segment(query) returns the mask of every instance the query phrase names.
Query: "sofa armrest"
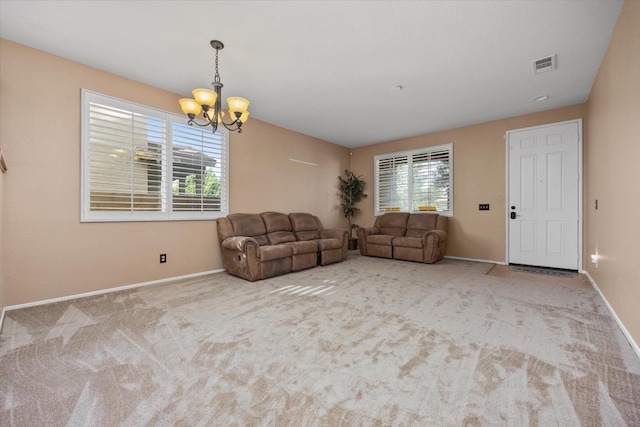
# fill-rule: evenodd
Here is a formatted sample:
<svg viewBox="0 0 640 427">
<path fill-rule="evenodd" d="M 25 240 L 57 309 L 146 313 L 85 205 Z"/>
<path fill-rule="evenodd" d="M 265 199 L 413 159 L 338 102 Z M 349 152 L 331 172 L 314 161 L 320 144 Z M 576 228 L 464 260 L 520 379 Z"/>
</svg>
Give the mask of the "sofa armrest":
<svg viewBox="0 0 640 427">
<path fill-rule="evenodd" d="M 445 253 L 448 234 L 445 230 L 431 230 L 426 232 L 423 234 L 424 246 L 424 263 L 433 263 L 442 259 Z"/>
<path fill-rule="evenodd" d="M 335 238 L 342 241 L 348 241 L 348 231 L 345 229 L 324 229 L 320 230 L 320 237 L 324 239 L 325 238 Z"/>
<path fill-rule="evenodd" d="M 357 230 L 356 234 L 357 234 L 359 240 L 361 240 L 365 239 L 370 235 L 380 234 L 380 229 L 376 227 L 359 227 Z"/>
<path fill-rule="evenodd" d="M 254 281 L 260 279 L 260 247 L 257 241 L 250 237 L 241 236 L 237 237 L 231 237 L 224 239 L 221 245 L 221 250 L 224 269 L 230 273 L 250 281 Z"/>
<path fill-rule="evenodd" d="M 222 243 L 221 248 L 224 249 L 237 251 L 244 252 L 248 251 L 249 245 L 254 245 L 259 248 L 258 242 L 254 238 L 243 236 L 238 236 L 236 237 L 229 237 L 225 239 Z"/>
<path fill-rule="evenodd" d="M 432 230 L 424 232 L 424 236 L 425 238 L 431 235 L 435 235 L 439 241 L 446 241 L 448 236 L 448 232 L 441 230 Z"/>
<path fill-rule="evenodd" d="M 343 260 L 347 258 L 348 251 L 348 247 L 349 233 L 347 229 L 321 229 L 320 232 L 320 238 L 334 238 L 340 240 L 342 243 L 342 258 Z"/>
<path fill-rule="evenodd" d="M 367 245 L 367 236 L 373 235 L 380 234 L 380 229 L 376 227 L 359 227 L 357 230 L 358 244 L 360 251 L 361 255 L 369 255 Z"/>
</svg>

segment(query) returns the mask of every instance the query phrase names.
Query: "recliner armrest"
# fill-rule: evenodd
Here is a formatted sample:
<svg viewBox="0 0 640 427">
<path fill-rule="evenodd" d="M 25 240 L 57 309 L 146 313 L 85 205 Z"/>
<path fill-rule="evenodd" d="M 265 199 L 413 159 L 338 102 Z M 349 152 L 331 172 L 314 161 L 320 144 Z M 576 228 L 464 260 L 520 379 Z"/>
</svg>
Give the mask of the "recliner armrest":
<svg viewBox="0 0 640 427">
<path fill-rule="evenodd" d="M 231 237 L 224 239 L 221 245 L 221 249 L 225 249 L 239 251 L 244 253 L 248 250 L 248 245 L 255 245 L 257 254 L 258 253 L 257 248 L 259 245 L 257 241 L 253 238 L 245 236 L 240 236 L 236 237 Z"/>
<path fill-rule="evenodd" d="M 376 227 L 359 227 L 357 230 L 356 234 L 357 234 L 359 240 L 363 240 L 370 235 L 380 234 L 380 229 Z"/>
<path fill-rule="evenodd" d="M 448 234 L 446 231 L 440 230 L 429 230 L 431 231 L 426 231 L 423 236 L 423 238 L 427 238 L 430 235 L 437 235 L 438 242 L 439 241 L 443 241 L 447 240 Z"/>
<path fill-rule="evenodd" d="M 260 273 L 260 247 L 255 238 L 243 236 L 237 237 L 229 237 L 223 240 L 221 247 L 221 251 L 224 268 L 229 273 L 245 279 L 251 281 L 259 280 L 261 278 Z"/>
<path fill-rule="evenodd" d="M 342 243 L 342 260 L 345 260 L 347 257 L 348 251 L 349 231 L 346 229 L 321 229 L 320 232 L 320 237 L 324 239 L 325 238 L 334 238 L 338 240 Z"/>
<path fill-rule="evenodd" d="M 342 241 L 348 239 L 348 231 L 345 229 L 324 229 L 320 230 L 320 237 L 324 239 L 325 238 L 335 238 Z"/>
<path fill-rule="evenodd" d="M 369 255 L 367 244 L 367 240 L 368 236 L 380 234 L 380 229 L 376 227 L 359 227 L 356 232 L 358 239 L 358 244 L 360 251 L 361 255 Z"/>
<path fill-rule="evenodd" d="M 433 263 L 443 259 L 446 248 L 448 235 L 446 231 L 442 230 L 432 230 L 426 231 L 423 235 L 424 244 L 424 257 L 423 261 L 426 263 Z"/>
</svg>

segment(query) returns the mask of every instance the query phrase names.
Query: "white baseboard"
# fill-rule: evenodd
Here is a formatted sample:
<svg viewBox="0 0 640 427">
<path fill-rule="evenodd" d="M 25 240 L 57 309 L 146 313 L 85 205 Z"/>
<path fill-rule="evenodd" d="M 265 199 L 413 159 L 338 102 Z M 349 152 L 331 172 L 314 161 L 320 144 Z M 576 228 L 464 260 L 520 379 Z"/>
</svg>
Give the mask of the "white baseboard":
<svg viewBox="0 0 640 427">
<path fill-rule="evenodd" d="M 444 258 L 459 260 L 476 262 L 489 263 L 501 265 L 507 265 L 506 262 L 502 261 L 485 260 L 481 259 L 476 259 L 460 257 L 452 256 L 446 256 L 445 254 Z"/>
<path fill-rule="evenodd" d="M 7 306 L 2 309 L 2 313 L 0 317 L 0 334 L 1 332 L 5 317 L 7 311 L 42 305 L 92 296 L 132 289 L 147 286 L 170 282 L 173 281 L 187 279 L 226 271 L 223 269 L 216 270 L 208 271 L 173 277 L 134 284 L 100 290 L 50 299 L 15 305 Z"/>
<path fill-rule="evenodd" d="M 582 270 L 583 274 L 585 274 L 591 283 L 594 288 L 599 294 L 606 306 L 610 313 L 628 341 L 632 348 L 640 359 L 640 348 L 626 328 L 602 292 L 599 288 L 595 281 L 590 275 L 588 271 Z"/>
</svg>

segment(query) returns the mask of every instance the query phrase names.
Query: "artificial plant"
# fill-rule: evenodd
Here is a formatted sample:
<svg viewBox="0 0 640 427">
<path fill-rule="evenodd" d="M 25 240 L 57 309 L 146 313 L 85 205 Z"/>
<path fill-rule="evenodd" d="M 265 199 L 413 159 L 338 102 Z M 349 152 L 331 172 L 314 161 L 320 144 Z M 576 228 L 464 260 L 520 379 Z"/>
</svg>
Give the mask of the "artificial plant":
<svg viewBox="0 0 640 427">
<path fill-rule="evenodd" d="M 347 219 L 349 224 L 350 238 L 353 239 L 353 230 L 357 227 L 357 224 L 352 224 L 352 219 L 360 209 L 354 206 L 368 196 L 364 192 L 366 184 L 361 178 L 361 176 L 356 176 L 351 170 L 344 170 L 346 177 L 339 176 L 339 187 L 342 212 Z"/>
</svg>

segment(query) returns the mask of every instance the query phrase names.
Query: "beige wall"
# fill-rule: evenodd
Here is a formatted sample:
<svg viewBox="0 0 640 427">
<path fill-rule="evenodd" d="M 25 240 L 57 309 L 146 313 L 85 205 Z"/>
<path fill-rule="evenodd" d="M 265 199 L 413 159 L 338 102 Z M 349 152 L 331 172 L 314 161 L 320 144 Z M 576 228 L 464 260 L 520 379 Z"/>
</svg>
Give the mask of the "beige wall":
<svg viewBox="0 0 640 427">
<path fill-rule="evenodd" d="M 589 141 L 586 152 L 589 173 L 587 184 L 587 217 L 586 230 L 587 250 L 586 259 L 591 254 L 597 254 L 600 258 L 597 268 L 589 262 L 585 262 L 586 268 L 636 342 L 640 344 L 640 273 L 636 264 L 640 258 L 640 224 L 638 217 L 640 202 L 638 187 L 640 180 L 640 30 L 640 1 L 625 1 L 607 51 L 593 87 L 588 103 L 587 127 Z M 596 198 L 600 204 L 597 211 L 594 206 Z"/>
<path fill-rule="evenodd" d="M 351 165 L 353 171 L 366 181 L 368 198 L 360 204 L 361 212 L 354 222 L 363 225 L 372 225 L 374 220 L 373 160 L 375 155 L 454 142 L 454 217 L 450 219 L 450 227 L 447 252 L 447 256 L 494 261 L 504 263 L 506 254 L 506 227 L 505 223 L 506 183 L 506 143 L 503 137 L 508 130 L 540 125 L 585 117 L 586 105 L 582 104 L 574 106 L 521 116 L 425 135 L 353 149 Z M 479 203 L 490 203 L 490 211 L 478 211 Z"/>
<path fill-rule="evenodd" d="M 0 40 L 0 107 L 2 121 L 0 140 L 11 170 L 3 178 L 3 251 L 4 305 L 13 305 L 222 268 L 214 221 L 143 222 L 133 223 L 80 223 L 80 89 L 84 88 L 179 114 L 178 95 L 117 76 L 4 40 Z M 336 193 L 337 177 L 349 164 L 348 149 L 250 119 L 241 135 L 231 134 L 230 195 L 230 210 L 257 212 L 270 209 L 284 211 L 308 211 L 317 214 L 327 226 L 346 225 L 338 210 Z M 288 157 L 316 163 L 316 167 L 289 162 Z M 159 265 L 159 253 L 167 253 L 168 263 Z"/>
<path fill-rule="evenodd" d="M 3 210 L 3 186 L 4 174 L 0 172 L 0 311 L 5 307 L 4 300 L 4 284 L 3 276 L 4 278 L 3 259 Z M 0 141 L 1 144 L 1 138 Z"/>
<path fill-rule="evenodd" d="M 346 220 L 339 212 L 338 177 L 349 164 L 349 152 L 347 148 L 332 144 L 287 130 L 264 122 L 250 120 L 243 127 L 243 133 L 239 135 L 234 134 L 230 150 L 232 165 L 230 172 L 230 207 L 232 212 L 257 212 L 270 210 L 291 212 L 302 211 L 312 212 L 321 218 L 325 227 L 348 227 Z M 289 158 L 317 165 L 315 166 L 289 160 Z"/>
</svg>

